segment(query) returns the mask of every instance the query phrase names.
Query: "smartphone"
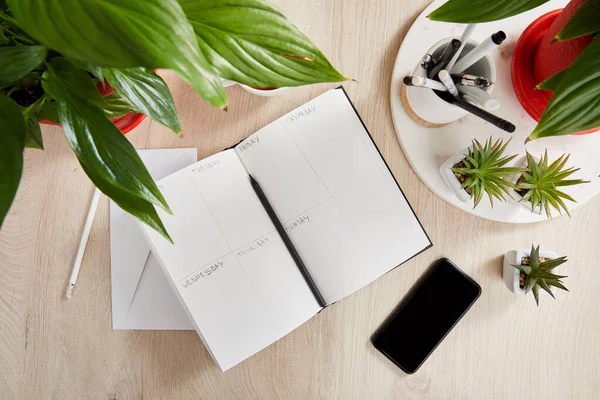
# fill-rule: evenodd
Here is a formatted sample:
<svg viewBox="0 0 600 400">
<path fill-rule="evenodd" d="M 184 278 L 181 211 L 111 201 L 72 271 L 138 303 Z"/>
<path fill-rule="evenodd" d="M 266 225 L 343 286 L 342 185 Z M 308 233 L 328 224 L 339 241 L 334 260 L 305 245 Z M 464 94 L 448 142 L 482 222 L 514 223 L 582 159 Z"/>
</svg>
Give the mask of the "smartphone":
<svg viewBox="0 0 600 400">
<path fill-rule="evenodd" d="M 481 293 L 481 287 L 447 258 L 442 258 L 434 264 L 372 339 L 373 345 L 401 369 L 409 374 L 415 373 L 418 369 L 479 297 Z"/>
</svg>

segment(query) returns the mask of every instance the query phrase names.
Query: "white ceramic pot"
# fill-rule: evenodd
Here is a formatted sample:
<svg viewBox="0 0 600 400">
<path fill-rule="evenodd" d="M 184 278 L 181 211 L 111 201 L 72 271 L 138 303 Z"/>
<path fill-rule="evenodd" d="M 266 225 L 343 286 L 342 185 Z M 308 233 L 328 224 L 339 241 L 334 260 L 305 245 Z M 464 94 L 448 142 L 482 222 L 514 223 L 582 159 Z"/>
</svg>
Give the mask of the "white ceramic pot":
<svg viewBox="0 0 600 400">
<path fill-rule="evenodd" d="M 459 200 L 465 203 L 473 203 L 473 200 L 469 194 L 463 189 L 459 180 L 455 176 L 451 168 L 465 158 L 465 156 L 470 148 L 471 147 L 467 147 L 461 152 L 456 154 L 443 163 L 439 170 L 443 180 L 446 184 L 454 193 Z"/>
<path fill-rule="evenodd" d="M 415 87 L 407 85 L 406 90 L 407 100 L 412 110 L 422 119 L 432 124 L 447 124 L 455 121 L 465 116 L 468 112 L 441 99 L 433 90 Z M 491 56 L 488 54 L 468 68 L 465 72 L 471 74 L 484 77 L 494 82 L 496 81 L 496 70 L 495 65 Z M 431 54 L 435 57 L 440 55 L 453 37 L 448 37 L 439 41 L 423 54 Z M 468 40 L 463 50 L 459 59 L 466 54 L 479 43 L 473 40 Z M 486 89 L 488 93 L 492 92 L 494 85 Z M 422 56 L 417 66 L 421 63 Z"/>
<path fill-rule="evenodd" d="M 283 87 L 274 89 L 269 89 L 265 90 L 261 89 L 257 89 L 243 84 L 239 84 L 240 88 L 241 87 L 248 92 L 254 95 L 264 97 L 269 97 L 274 96 L 288 89 L 287 87 Z"/>
<path fill-rule="evenodd" d="M 504 255 L 503 268 L 503 278 L 505 283 L 509 290 L 519 295 L 526 295 L 525 291 L 521 289 L 519 283 L 520 271 L 511 265 L 517 265 L 521 264 L 521 258 L 530 256 L 530 250 L 511 250 Z M 550 259 L 558 258 L 558 253 L 547 251 L 540 251 L 539 257 Z M 544 290 L 540 290 L 540 295 L 548 295 L 548 293 Z M 555 273 L 560 268 L 556 268 L 551 272 Z M 552 292 L 554 293 L 554 288 L 550 287 Z"/>
</svg>

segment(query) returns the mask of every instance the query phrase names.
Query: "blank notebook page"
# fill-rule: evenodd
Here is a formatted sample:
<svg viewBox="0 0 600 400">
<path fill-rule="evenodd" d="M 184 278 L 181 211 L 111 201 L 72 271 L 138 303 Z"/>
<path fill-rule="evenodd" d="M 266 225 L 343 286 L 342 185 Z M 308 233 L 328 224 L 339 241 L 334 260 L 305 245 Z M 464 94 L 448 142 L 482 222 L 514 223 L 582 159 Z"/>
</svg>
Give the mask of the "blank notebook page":
<svg viewBox="0 0 600 400">
<path fill-rule="evenodd" d="M 255 133 L 237 146 L 236 151 L 249 173 L 258 181 L 328 304 L 333 303 L 359 289 L 431 245 L 429 240 L 343 90 L 337 89 L 327 92 Z"/>
</svg>

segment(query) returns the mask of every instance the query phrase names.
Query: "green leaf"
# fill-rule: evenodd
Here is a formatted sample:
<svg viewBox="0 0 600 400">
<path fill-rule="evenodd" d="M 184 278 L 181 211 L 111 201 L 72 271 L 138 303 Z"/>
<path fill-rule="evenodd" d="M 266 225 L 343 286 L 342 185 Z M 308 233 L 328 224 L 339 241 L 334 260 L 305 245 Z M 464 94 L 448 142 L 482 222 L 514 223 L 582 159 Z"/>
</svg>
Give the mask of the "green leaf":
<svg viewBox="0 0 600 400">
<path fill-rule="evenodd" d="M 155 211 L 151 212 L 151 203 L 164 208 L 167 212 L 171 212 L 162 195 L 131 144 L 112 122 L 107 119 L 102 109 L 88 101 L 83 97 L 70 91 L 88 78 L 87 74 L 70 63 L 55 62 L 57 58 L 50 63 L 46 83 L 56 97 L 59 118 L 66 138 L 83 168 L 95 185 L 125 209 L 144 221 L 168 238 L 166 231 Z"/>
<path fill-rule="evenodd" d="M 45 58 L 47 50 L 45 46 L 37 45 L 39 46 L 14 46 L 0 47 L 0 87 L 4 87 L 22 78 L 41 64 Z"/>
<path fill-rule="evenodd" d="M 70 61 L 80 68 L 81 68 L 87 71 L 96 77 L 102 84 L 104 87 L 104 83 L 105 79 L 102 72 L 102 67 L 94 65 L 88 62 L 79 60 L 80 59 L 69 59 L 69 62 Z"/>
<path fill-rule="evenodd" d="M 41 109 L 44 103 L 44 100 L 41 100 L 28 107 L 23 111 L 23 117 L 26 124 L 26 128 L 25 147 L 39 149 L 44 151 L 42 135 L 39 122 L 39 117 Z"/>
<path fill-rule="evenodd" d="M 492 3 L 488 0 L 450 0 L 427 16 L 432 20 L 437 21 L 465 23 L 473 23 L 488 22 L 507 18 L 524 12 L 539 6 L 550 0 L 497 0 Z"/>
<path fill-rule="evenodd" d="M 547 283 L 543 280 L 538 280 L 538 285 L 544 290 L 551 296 L 554 298 L 556 298 L 555 297 Z"/>
<path fill-rule="evenodd" d="M 570 67 L 566 70 L 541 118 L 540 122 L 529 137 L 535 139 L 543 137 L 564 135 L 600 126 L 600 40 L 597 36 L 576 59 Z"/>
<path fill-rule="evenodd" d="M 199 48 L 193 29 L 185 16 L 177 0 L 86 0 L 76 1 L 54 0 L 8 0 L 9 6 L 17 21 L 31 36 L 67 57 L 84 61 L 96 66 L 122 68 L 146 67 L 151 68 L 169 68 L 174 70 L 196 90 L 203 98 L 216 107 L 225 108 L 227 104 L 227 97 L 220 80 Z"/>
<path fill-rule="evenodd" d="M 0 94 L 0 227 L 1 227 L 13 201 L 17 191 L 21 177 L 23 168 L 23 155 L 26 131 L 26 127 L 20 107 L 7 96 Z"/>
<path fill-rule="evenodd" d="M 218 73 L 225 78 L 256 87 L 272 87 L 293 86 L 321 82 L 339 82 L 347 79 L 336 70 L 318 48 L 290 21 L 270 2 L 263 0 L 179 0 L 183 10 L 194 28 L 200 47 Z"/>
<path fill-rule="evenodd" d="M 122 117 L 131 112 L 139 113 L 138 111 L 116 93 L 113 93 L 106 96 L 102 97 L 101 107 L 108 119 L 114 119 Z M 46 101 L 42 107 L 40 112 L 39 119 L 45 119 L 57 123 L 61 123 L 58 114 L 58 110 L 56 101 Z"/>
<path fill-rule="evenodd" d="M 41 119 L 45 119 L 52 122 L 56 123 L 60 123 L 56 101 L 46 101 L 41 108 L 39 118 Z"/>
<path fill-rule="evenodd" d="M 554 92 L 568 69 L 564 69 L 560 71 L 549 77 L 540 83 L 536 86 L 536 89 L 546 90 Z"/>
<path fill-rule="evenodd" d="M 600 32 L 600 19 L 598 18 L 600 15 L 600 0 L 585 0 L 585 1 L 558 34 L 557 33 L 556 40 L 563 41 Z"/>
<path fill-rule="evenodd" d="M 108 183 L 94 171 L 84 168 L 85 172 L 101 191 L 106 194 L 120 207 L 125 211 L 131 214 L 158 232 L 170 242 L 173 243 L 161 220 L 152 204 L 138 197 L 132 196 L 125 191 Z"/>
<path fill-rule="evenodd" d="M 115 92 L 103 97 L 106 104 L 104 107 L 102 107 L 105 114 L 109 119 L 114 119 L 122 117 L 126 115 L 131 112 L 139 113 L 139 111 L 134 108 L 117 93 Z"/>
<path fill-rule="evenodd" d="M 137 110 L 172 130 L 177 134 L 181 134 L 181 128 L 172 96 L 168 87 L 162 78 L 153 72 L 136 68 L 132 69 L 118 69 L 104 68 L 103 74 L 111 86 L 115 89 L 118 94 Z"/>
<path fill-rule="evenodd" d="M 77 66 L 63 57 L 59 57 L 52 60 L 50 64 L 54 73 L 52 77 L 54 85 L 48 85 L 50 70 L 49 68 L 42 76 L 42 87 L 47 94 L 55 100 L 58 100 L 58 94 L 54 92 L 56 87 L 60 87 L 64 91 L 69 92 L 72 96 L 76 96 L 81 100 L 89 102 L 98 106 L 104 106 L 105 103 L 96 86 L 85 70 Z"/>
<path fill-rule="evenodd" d="M 533 285 L 532 291 L 537 305 L 539 306 L 539 286 L 535 285 L 534 287 Z"/>
</svg>

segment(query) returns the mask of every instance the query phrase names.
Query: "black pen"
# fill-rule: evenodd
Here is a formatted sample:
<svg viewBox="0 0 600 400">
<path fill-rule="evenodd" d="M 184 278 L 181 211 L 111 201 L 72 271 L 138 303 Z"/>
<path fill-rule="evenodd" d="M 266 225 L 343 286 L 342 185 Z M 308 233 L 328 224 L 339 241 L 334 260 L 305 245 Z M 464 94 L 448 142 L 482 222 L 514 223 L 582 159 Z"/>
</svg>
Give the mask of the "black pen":
<svg viewBox="0 0 600 400">
<path fill-rule="evenodd" d="M 436 79 L 438 74 L 440 70 L 444 69 L 448 63 L 461 46 L 461 41 L 457 39 L 452 39 L 451 41 L 444 50 L 438 61 L 436 65 L 428 71 L 428 77 L 431 78 Z"/>
<path fill-rule="evenodd" d="M 436 91 L 435 93 L 444 100 L 461 108 L 486 121 L 501 129 L 510 133 L 514 132 L 516 128 L 513 124 L 499 117 L 473 105 L 469 103 L 465 100 L 460 97 L 453 96 L 447 92 L 440 92 Z"/>
<path fill-rule="evenodd" d="M 249 174 L 251 185 L 272 222 L 275 226 L 279 234 L 285 245 L 312 292 L 318 303 L 321 307 L 325 307 L 326 303 L 298 253 L 287 234 L 283 226 L 279 220 L 265 195 L 257 181 Z"/>
</svg>

